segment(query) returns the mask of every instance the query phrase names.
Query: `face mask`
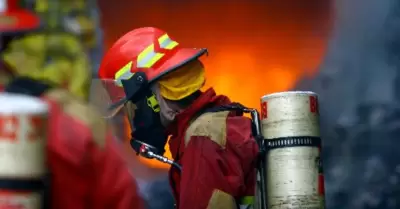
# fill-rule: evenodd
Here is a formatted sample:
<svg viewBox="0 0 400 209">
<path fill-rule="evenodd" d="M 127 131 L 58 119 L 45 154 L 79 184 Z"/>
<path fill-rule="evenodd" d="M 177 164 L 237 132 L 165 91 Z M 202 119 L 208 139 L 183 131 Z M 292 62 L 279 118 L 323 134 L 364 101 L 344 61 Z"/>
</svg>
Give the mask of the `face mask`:
<svg viewBox="0 0 400 209">
<path fill-rule="evenodd" d="M 140 155 L 150 159 L 154 158 L 158 160 L 175 166 L 180 169 L 180 166 L 171 160 L 163 156 L 165 151 L 164 148 L 168 138 L 160 118 L 160 107 L 156 98 L 156 97 L 150 88 L 150 86 L 147 82 L 145 74 L 140 72 L 134 74 L 131 78 L 121 81 L 126 96 L 125 105 L 128 115 L 131 115 L 129 119 L 133 132 L 132 131 L 131 147 Z M 135 106 L 135 108 L 129 108 L 129 106 Z"/>
<path fill-rule="evenodd" d="M 133 114 L 127 114 L 132 116 L 128 119 L 131 121 L 132 133 L 132 138 L 131 145 L 136 152 L 139 153 L 146 147 L 156 154 L 159 155 L 163 155 L 165 151 L 164 147 L 167 141 L 168 137 L 162 124 L 160 118 L 160 108 L 155 96 L 152 91 L 148 89 L 144 97 L 140 100 L 135 103 L 136 107 Z M 129 108 L 129 105 L 126 106 Z M 129 110 L 132 111 L 132 109 Z"/>
</svg>

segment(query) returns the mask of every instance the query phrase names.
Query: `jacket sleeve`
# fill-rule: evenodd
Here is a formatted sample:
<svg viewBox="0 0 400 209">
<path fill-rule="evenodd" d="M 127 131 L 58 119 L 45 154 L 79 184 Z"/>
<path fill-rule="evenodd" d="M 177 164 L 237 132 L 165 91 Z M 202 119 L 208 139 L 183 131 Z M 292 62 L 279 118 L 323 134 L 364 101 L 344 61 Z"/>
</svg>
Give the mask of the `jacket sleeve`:
<svg viewBox="0 0 400 209">
<path fill-rule="evenodd" d="M 128 167 L 121 155 L 118 145 L 114 139 L 111 136 L 107 138 L 103 148 L 95 148 L 97 149 L 94 153 L 93 157 L 94 169 L 94 179 L 95 177 L 93 192 L 93 208 L 100 209 L 107 209 L 111 208 L 116 209 L 143 209 L 143 203 L 141 197 L 139 196 L 137 184 Z"/>
<path fill-rule="evenodd" d="M 204 209 L 230 209 L 237 208 L 237 202 L 238 198 L 249 195 L 254 196 L 255 174 L 255 165 L 258 148 L 256 143 L 251 134 L 251 124 L 249 119 L 244 117 L 227 117 L 228 112 L 206 114 L 199 118 L 188 128 L 187 135 L 185 140 L 186 148 L 181 162 L 183 167 L 180 186 L 179 208 Z"/>
</svg>

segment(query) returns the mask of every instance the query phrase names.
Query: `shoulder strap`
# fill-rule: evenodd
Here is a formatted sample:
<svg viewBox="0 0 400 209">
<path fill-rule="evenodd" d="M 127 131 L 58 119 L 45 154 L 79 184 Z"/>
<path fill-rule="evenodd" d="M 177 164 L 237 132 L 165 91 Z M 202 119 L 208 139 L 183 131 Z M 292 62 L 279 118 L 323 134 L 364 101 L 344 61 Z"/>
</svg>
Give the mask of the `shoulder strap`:
<svg viewBox="0 0 400 209">
<path fill-rule="evenodd" d="M 203 114 L 205 113 L 212 112 L 232 111 L 236 111 L 237 115 L 243 115 L 244 109 L 246 109 L 247 108 L 243 105 L 239 103 L 233 102 L 235 103 L 229 103 L 231 104 L 217 106 L 203 109 L 204 110 L 200 111 L 196 118 L 197 118 Z"/>
<path fill-rule="evenodd" d="M 237 113 L 237 115 L 243 115 L 243 108 L 245 108 L 244 106 L 239 103 L 230 103 L 230 104 L 215 106 L 209 107 L 207 106 L 199 111 L 198 113 L 193 116 L 189 123 L 190 124 L 200 117 L 201 116 L 206 113 L 218 112 L 229 111 L 236 111 Z"/>
</svg>

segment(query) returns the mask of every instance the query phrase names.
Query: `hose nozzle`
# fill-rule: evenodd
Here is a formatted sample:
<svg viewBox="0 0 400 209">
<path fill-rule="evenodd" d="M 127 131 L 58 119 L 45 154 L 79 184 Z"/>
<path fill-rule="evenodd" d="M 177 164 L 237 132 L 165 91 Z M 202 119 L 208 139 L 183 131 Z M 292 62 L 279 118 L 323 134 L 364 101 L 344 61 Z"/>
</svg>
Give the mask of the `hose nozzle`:
<svg viewBox="0 0 400 209">
<path fill-rule="evenodd" d="M 169 164 L 173 166 L 174 166 L 180 170 L 182 169 L 180 165 L 172 160 L 162 155 L 158 154 L 156 153 L 158 153 L 156 148 L 152 146 L 137 140 L 133 139 L 131 141 L 131 145 L 138 155 L 150 159 L 155 159 L 163 163 Z"/>
</svg>

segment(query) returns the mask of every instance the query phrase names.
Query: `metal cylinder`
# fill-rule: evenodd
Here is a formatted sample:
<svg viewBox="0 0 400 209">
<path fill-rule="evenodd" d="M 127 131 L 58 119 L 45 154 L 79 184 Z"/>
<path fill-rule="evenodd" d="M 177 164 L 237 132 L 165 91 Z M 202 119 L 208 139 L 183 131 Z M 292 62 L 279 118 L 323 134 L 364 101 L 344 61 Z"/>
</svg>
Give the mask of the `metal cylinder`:
<svg viewBox="0 0 400 209">
<path fill-rule="evenodd" d="M 324 209 L 324 184 L 322 168 L 320 157 L 321 153 L 321 143 L 319 127 L 319 122 L 318 99 L 316 94 L 312 92 L 298 91 L 288 91 L 266 95 L 261 98 L 261 123 L 262 133 L 265 140 L 264 145 L 267 151 L 266 156 L 266 162 L 267 195 L 268 209 Z"/>
<path fill-rule="evenodd" d="M 36 98 L 22 95 L 2 93 L 0 95 L 0 208 L 15 208 L 38 209 L 43 208 L 44 179 L 47 173 L 45 162 L 45 151 L 48 108 L 46 103 Z"/>
</svg>

